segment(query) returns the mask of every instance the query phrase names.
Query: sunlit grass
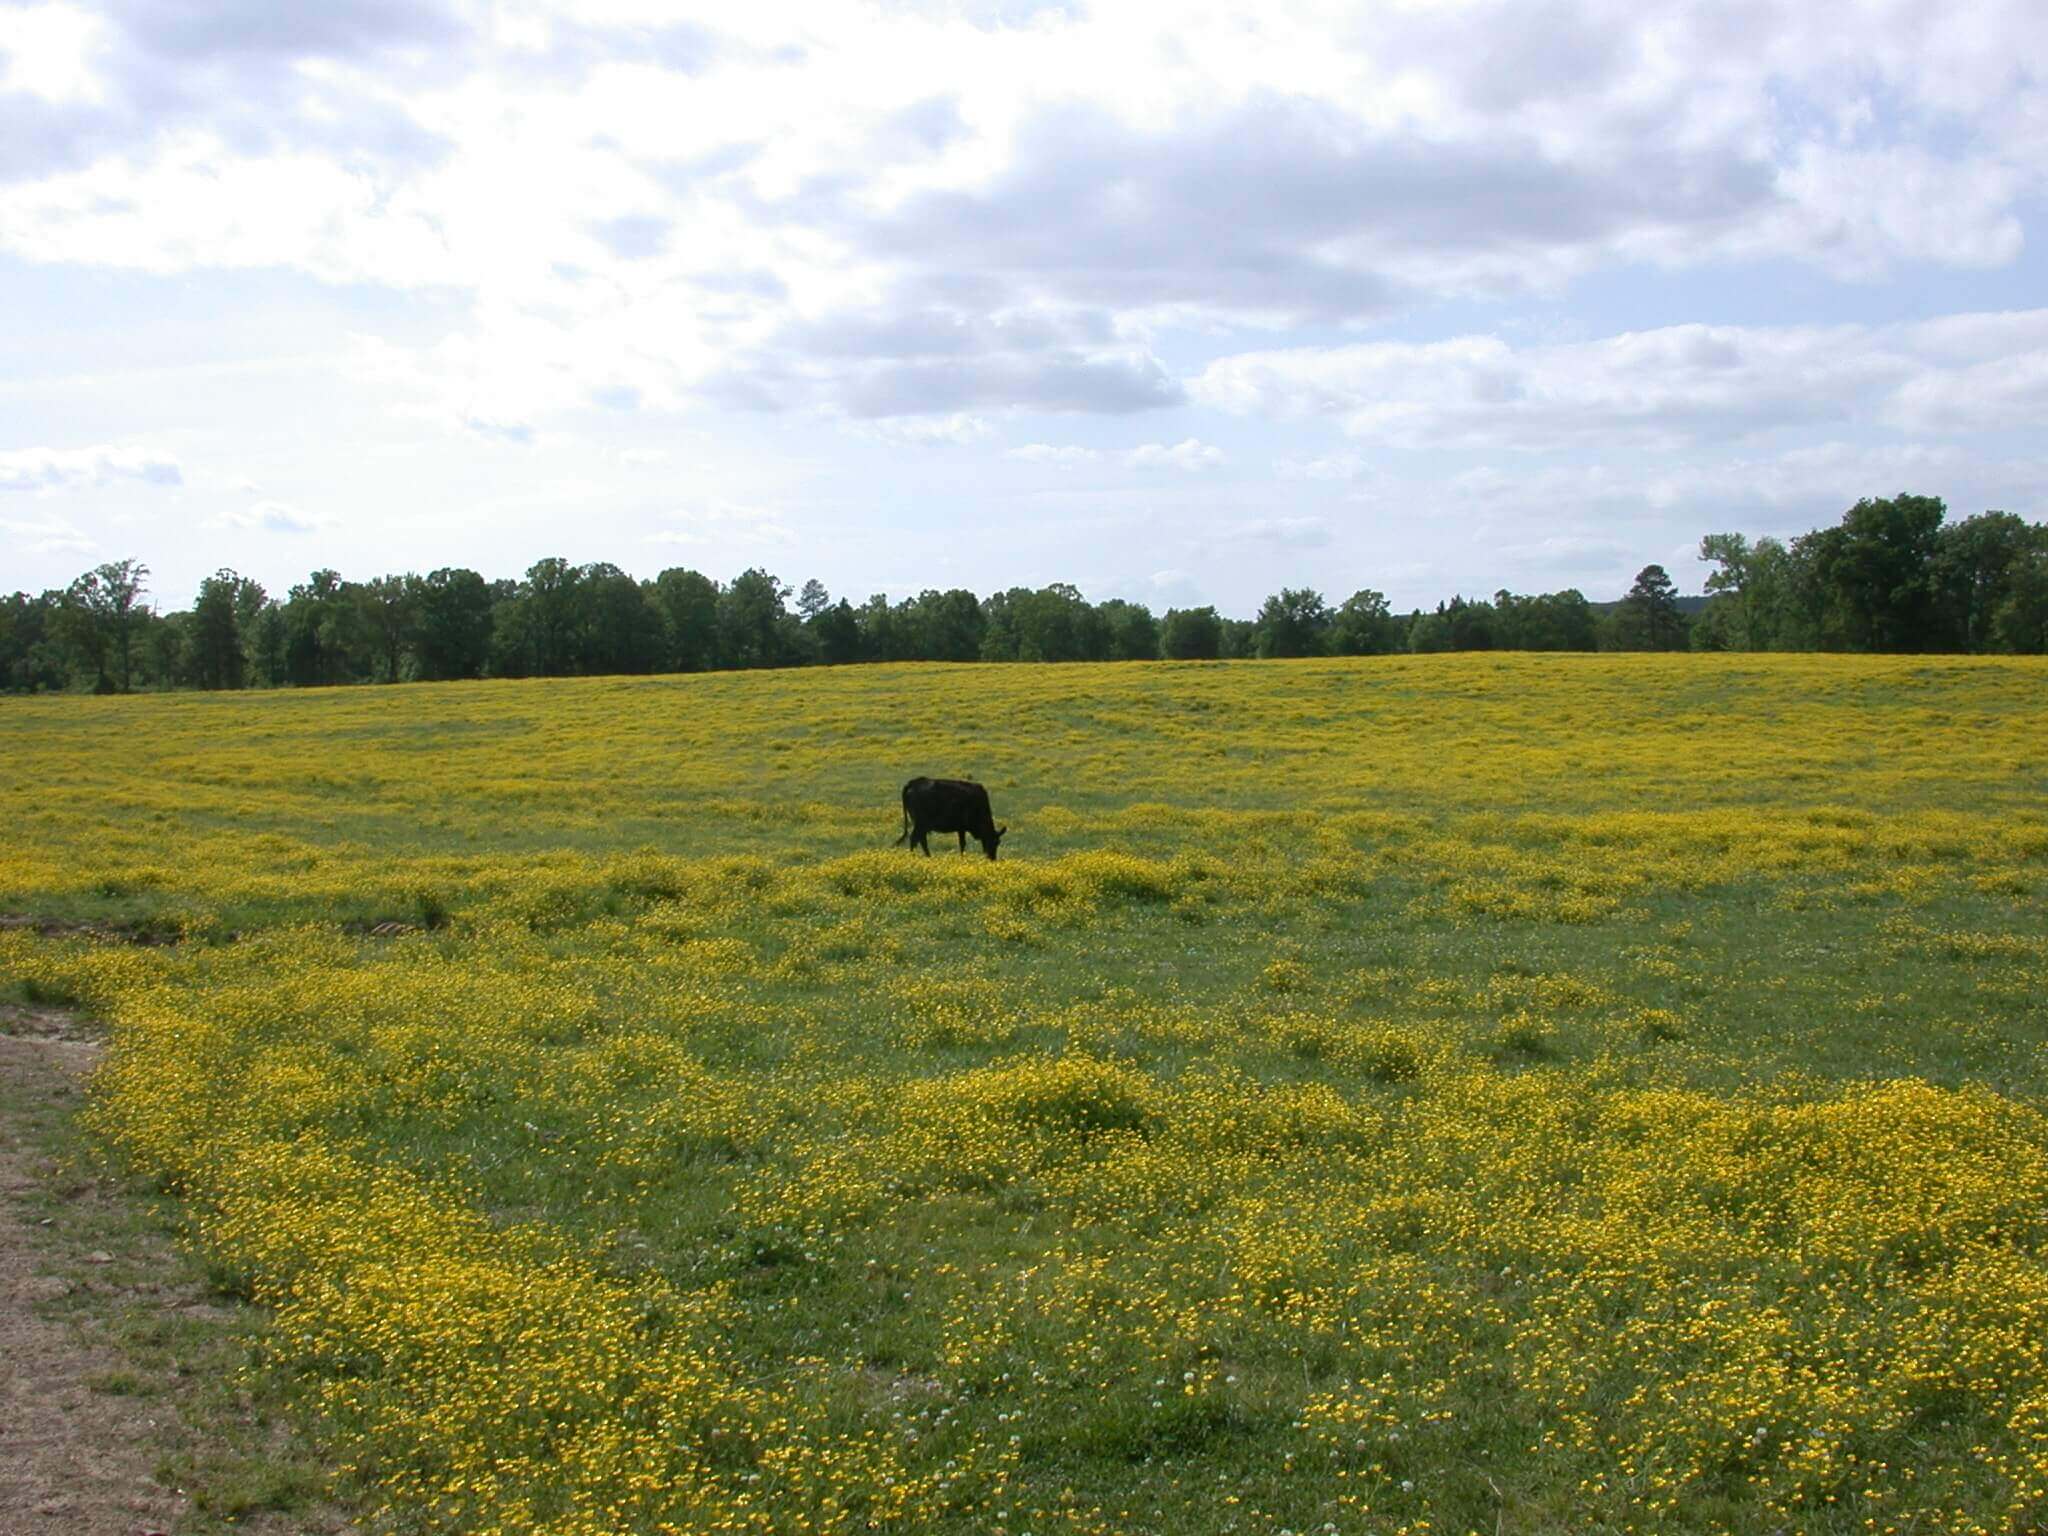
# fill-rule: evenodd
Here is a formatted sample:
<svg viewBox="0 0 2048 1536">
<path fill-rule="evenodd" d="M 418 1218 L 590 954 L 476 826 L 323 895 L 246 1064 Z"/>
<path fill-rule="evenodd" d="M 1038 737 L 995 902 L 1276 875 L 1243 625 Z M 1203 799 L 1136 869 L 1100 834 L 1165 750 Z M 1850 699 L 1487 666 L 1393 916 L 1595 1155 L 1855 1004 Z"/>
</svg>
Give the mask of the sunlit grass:
<svg viewBox="0 0 2048 1536">
<path fill-rule="evenodd" d="M 92 1115 L 122 1154 L 184 1196 L 221 1282 L 275 1309 L 274 1340 L 359 1497 L 431 1529 L 1124 1531 L 1749 1529 L 2011 1531 L 2048 1515 L 2048 1144 L 2040 998 L 2048 989 L 2048 667 L 1968 658 L 1466 657 L 1246 666 L 929 667 L 283 695 L 7 701 L 0 907 L 183 939 L 158 947 L 0 932 L 0 965 L 15 986 L 89 1005 L 116 1027 Z M 897 787 L 920 771 L 981 778 L 1011 830 L 1001 863 L 897 850 Z"/>
</svg>

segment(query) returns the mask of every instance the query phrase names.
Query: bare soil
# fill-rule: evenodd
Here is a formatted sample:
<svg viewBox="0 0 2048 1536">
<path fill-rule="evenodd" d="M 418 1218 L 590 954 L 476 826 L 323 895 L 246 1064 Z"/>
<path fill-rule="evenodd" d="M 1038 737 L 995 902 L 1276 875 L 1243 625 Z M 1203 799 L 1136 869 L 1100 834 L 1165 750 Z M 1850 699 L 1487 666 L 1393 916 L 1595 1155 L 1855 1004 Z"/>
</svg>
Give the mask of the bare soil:
<svg viewBox="0 0 2048 1536">
<path fill-rule="evenodd" d="M 246 1413 L 220 1414 L 221 1367 L 237 1313 L 206 1290 L 139 1194 L 57 1155 L 101 1045 L 89 1025 L 68 1010 L 0 1003 L 0 1536 L 131 1536 L 226 1528 L 265 1533 L 346 1532 L 346 1521 L 306 1488 L 287 1510 L 270 1506 L 270 1486 L 250 1487 L 249 1467 L 266 1465 L 224 1442 L 274 1439 L 283 1432 Z M 170 1353 L 128 1347 L 138 1338 L 181 1339 Z M 212 1353 L 190 1351 L 194 1333 L 213 1339 Z M 187 1472 L 200 1478 L 193 1488 L 173 1487 Z"/>
<path fill-rule="evenodd" d="M 96 1056 L 97 1043 L 82 1037 L 70 1015 L 52 1009 L 0 1008 L 0 1076 L 5 1078 L 6 1119 L 0 1121 L 0 1299 L 0 1536 L 129 1536 L 168 1529 L 182 1512 L 182 1498 L 153 1478 L 161 1406 L 93 1390 L 93 1381 L 117 1380 L 126 1360 L 110 1346 L 89 1340 L 67 1322 L 48 1315 L 48 1304 L 70 1295 L 74 1282 L 53 1270 L 46 1239 L 40 1243 L 25 1201 L 60 1175 L 27 1137 L 22 1112 L 71 1109 L 80 1095 L 80 1080 Z M 113 1256 L 97 1249 L 84 1257 L 110 1266 Z"/>
</svg>

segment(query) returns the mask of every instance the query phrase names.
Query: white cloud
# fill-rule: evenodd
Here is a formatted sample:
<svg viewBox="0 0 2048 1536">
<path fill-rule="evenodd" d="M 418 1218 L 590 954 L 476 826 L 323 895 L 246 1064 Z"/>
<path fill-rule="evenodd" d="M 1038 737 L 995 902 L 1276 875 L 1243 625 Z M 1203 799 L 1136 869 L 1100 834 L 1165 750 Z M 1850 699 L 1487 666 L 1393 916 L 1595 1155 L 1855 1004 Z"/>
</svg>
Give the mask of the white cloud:
<svg viewBox="0 0 2048 1536">
<path fill-rule="evenodd" d="M 1873 278 L 1901 260 L 1975 269 L 2007 263 L 2018 255 L 2025 237 L 2015 207 L 2031 178 L 2017 166 L 1982 159 L 1961 164 L 1911 145 L 1852 150 L 1815 142 L 1802 147 L 1795 162 L 1781 170 L 1777 187 L 1785 197 L 1783 244 L 1820 252 L 1839 245 L 1827 264 L 1847 276 Z"/>
<path fill-rule="evenodd" d="M 545 423 L 569 422 L 626 401 L 639 411 L 672 412 L 683 403 L 692 355 L 677 331 L 662 331 L 660 317 L 616 311 L 585 317 L 555 313 L 524 313 L 492 307 L 479 309 L 473 326 L 428 345 L 403 346 L 376 336 L 353 335 L 343 366 L 354 380 L 375 390 L 394 415 L 436 422 L 447 430 L 523 445 L 539 440 Z M 665 353 L 656 338 L 665 334 L 675 349 Z M 651 334 L 637 328 L 651 322 L 658 328 Z"/>
<path fill-rule="evenodd" d="M 1370 468 L 1363 458 L 1353 453 L 1340 453 L 1307 460 L 1283 459 L 1275 461 L 1275 472 L 1283 479 L 1323 482 L 1349 482 L 1370 474 Z"/>
<path fill-rule="evenodd" d="M 278 500 L 262 500 L 246 507 L 223 510 L 210 520 L 211 526 L 233 530 L 291 534 L 312 532 L 328 525 L 331 520 L 322 514 L 312 513 Z"/>
<path fill-rule="evenodd" d="M 1144 444 L 1121 455 L 1125 465 L 1136 468 L 1170 468 L 1192 473 L 1220 467 L 1227 459 L 1221 450 L 1190 437 L 1172 445 Z"/>
<path fill-rule="evenodd" d="M 927 532 L 972 503 L 1008 520 L 1005 539 L 947 551 L 945 578 L 976 586 L 1104 573 L 1177 569 L 1228 608 L 1353 558 L 1427 584 L 1526 585 L 1550 535 L 1666 550 L 1691 526 L 1789 524 L 1904 486 L 2041 516 L 2023 440 L 2048 413 L 2048 344 L 2039 315 L 1977 314 L 1900 325 L 1981 284 L 1980 308 L 2031 302 L 2048 191 L 2048 35 L 2037 0 L 1645 7 L 1626 0 L 1473 0 L 1368 6 L 1289 0 L 1197 7 L 937 0 L 869 7 L 747 5 L 678 27 L 650 0 L 240 5 L 34 0 L 0 25 L 0 252 L 27 359 L 0 382 L 13 443 L 105 443 L 110 449 L 0 453 L 0 504 L 40 511 L 80 492 L 79 519 L 32 535 L 117 546 L 170 524 L 153 485 L 189 480 L 234 515 L 140 555 L 189 583 L 247 553 L 277 587 L 306 545 L 229 468 L 276 489 L 346 484 L 351 500 L 321 556 L 375 570 L 571 554 L 597 560 L 680 539 L 724 555 L 795 542 L 782 516 L 708 503 L 663 520 L 655 484 L 819 509 L 832 586 L 915 591 L 931 559 Z M 137 462 L 110 451 L 162 441 L 182 455 Z M 58 575 L 67 559 L 23 557 L 20 580 Z"/>
<path fill-rule="evenodd" d="M 36 554 L 56 554 L 95 549 L 97 542 L 67 520 L 58 518 L 31 519 L 0 519 L 0 528 L 6 529 L 11 536 L 22 541 L 21 548 Z"/>
<path fill-rule="evenodd" d="M 0 91 L 31 95 L 50 103 L 97 103 L 104 99 L 105 85 L 95 64 L 107 41 L 105 22 L 82 7 L 65 4 L 41 4 L 11 7 L 6 11 L 5 36 L 0 38 Z"/>
<path fill-rule="evenodd" d="M 968 445 L 992 436 L 993 428 L 984 418 L 968 413 L 957 412 L 939 416 L 909 416 L 848 423 L 849 428 L 861 435 L 903 446 Z"/>
<path fill-rule="evenodd" d="M 497 419 L 477 414 L 469 414 L 462 417 L 461 425 L 470 432 L 485 439 L 522 446 L 531 445 L 535 439 L 534 429 L 528 422 L 515 420 Z"/>
<path fill-rule="evenodd" d="M 1314 548 L 1328 545 L 1332 539 L 1332 529 L 1327 518 L 1314 515 L 1297 515 L 1261 518 L 1245 522 L 1231 530 L 1233 537 L 1293 548 Z"/>
<path fill-rule="evenodd" d="M 332 282 L 369 281 L 400 288 L 468 280 L 428 209 L 409 196 L 395 199 L 375 175 L 308 151 L 242 157 L 209 132 L 188 132 L 174 136 L 146 158 L 107 158 L 84 170 L 0 190 L 0 248 L 32 261 L 114 265 L 164 273 L 206 268 L 291 267 Z"/>
<path fill-rule="evenodd" d="M 649 543 L 684 545 L 791 545 L 797 542 L 796 535 L 781 522 L 778 514 L 772 510 L 720 500 L 707 500 L 667 514 L 667 524 L 646 536 Z"/>
<path fill-rule="evenodd" d="M 1505 562 L 1538 578 L 1534 585 L 1543 586 L 1549 579 L 1586 570 L 1617 571 L 1633 559 L 1640 570 L 1643 552 L 1618 538 L 1596 534 L 1559 534 L 1504 546 L 1498 552 Z"/>
<path fill-rule="evenodd" d="M 1427 518 L 1401 515 L 1402 542 L 1447 551 L 1461 545 L 1474 553 L 1436 558 L 1438 570 L 1464 570 L 1454 581 L 1468 591 L 1544 590 L 1573 583 L 1593 597 L 1617 594 L 1646 562 L 1662 561 L 1685 591 L 1698 590 L 1695 555 L 1701 535 L 1722 530 L 1789 538 L 1835 522 L 1857 499 L 1909 492 L 1945 496 L 1953 520 L 2000 504 L 2035 517 L 2048 494 L 2048 459 L 1989 459 L 1942 444 L 1827 441 L 1756 455 L 1685 454 L 1649 463 L 1520 460 L 1476 465 L 1426 489 Z"/>
<path fill-rule="evenodd" d="M 1029 463 L 1049 464 L 1068 467 L 1096 461 L 1101 455 L 1095 450 L 1076 445 L 1055 445 L 1043 443 L 1031 443 L 1006 450 L 1005 457 Z"/>
<path fill-rule="evenodd" d="M 119 480 L 133 480 L 159 486 L 181 485 L 183 477 L 179 462 L 174 456 L 138 445 L 106 444 L 79 449 L 37 448 L 0 452 L 0 492 L 64 491 L 103 486 Z"/>
<path fill-rule="evenodd" d="M 1112 5 L 1043 9 L 1025 25 L 969 25 L 948 9 L 752 7 L 667 35 L 645 9 L 540 3 L 494 18 L 488 47 L 467 14 L 426 7 L 305 7 L 245 37 L 199 7 L 107 12 L 56 2 L 11 10 L 6 80 L 69 114 L 15 131 L 0 186 L 0 248 L 29 260 L 174 271 L 276 267 L 339 282 L 458 293 L 475 307 L 455 357 L 437 360 L 457 420 L 520 424 L 606 396 L 665 410 L 732 374 L 775 404 L 812 403 L 826 336 L 891 293 L 942 294 L 962 334 L 1007 351 L 1005 362 L 884 350 L 824 389 L 825 403 L 868 416 L 1039 408 L 1116 411 L 1174 404 L 1146 355 L 1046 337 L 1000 342 L 1005 319 L 1034 312 L 1096 314 L 1125 341 L 1147 322 L 1364 321 L 1431 295 L 1547 291 L 1602 266 L 1788 259 L 1859 278 L 1917 261 L 1973 269 L 2015 258 L 2026 201 L 2048 189 L 2048 37 L 2031 0 L 1991 0 L 1940 17 L 1909 0 L 1866 0 L 1847 23 L 1799 0 L 1761 0 L 1741 12 L 1645 10 L 1616 0 L 1375 8 L 1335 15 L 1314 0 L 1196 11 Z"/>
<path fill-rule="evenodd" d="M 1217 359 L 1190 384 L 1200 402 L 1235 413 L 1282 417 L 1332 416 L 1353 436 L 1407 446 L 1548 448 L 1627 441 L 1666 449 L 1697 441 L 1737 440 L 1786 428 L 1878 418 L 1908 430 L 1987 431 L 2048 417 L 2048 309 L 1895 326 L 1763 327 L 1681 325 L 1578 343 L 1517 348 L 1494 336 L 1470 336 L 1434 343 L 1382 343 L 1250 353 Z"/>
<path fill-rule="evenodd" d="M 1162 616 L 1167 609 L 1203 606 L 1211 603 L 1203 585 L 1190 571 L 1176 567 L 1169 567 L 1113 584 L 1117 590 L 1130 593 Z"/>
</svg>

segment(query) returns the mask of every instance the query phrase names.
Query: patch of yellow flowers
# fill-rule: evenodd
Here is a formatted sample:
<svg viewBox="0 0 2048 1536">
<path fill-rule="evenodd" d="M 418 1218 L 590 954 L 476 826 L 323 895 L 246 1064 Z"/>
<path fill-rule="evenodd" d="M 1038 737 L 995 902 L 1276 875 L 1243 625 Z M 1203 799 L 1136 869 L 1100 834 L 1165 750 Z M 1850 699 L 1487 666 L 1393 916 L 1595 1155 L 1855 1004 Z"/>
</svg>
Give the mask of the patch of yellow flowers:
<svg viewBox="0 0 2048 1536">
<path fill-rule="evenodd" d="M 919 668 L 215 698 L 5 701 L 0 907 L 138 925 L 164 947 L 0 931 L 0 975 L 112 1022 L 90 1114 L 121 1154 L 180 1194 L 222 1279 L 260 1303 L 353 1484 L 402 1523 L 481 1532 L 1258 1529 L 1438 1530 L 1494 1497 L 1525 1528 L 2008 1531 L 2048 1516 L 2048 1115 L 2026 1091 L 1910 1075 L 1747 1071 L 1722 995 L 1763 996 L 1834 962 L 1852 920 L 1887 961 L 1969 979 L 2009 1019 L 2048 992 L 2039 896 L 2048 883 L 2048 668 L 1974 659 L 1461 657 L 1255 667 Z M 897 784 L 916 771 L 976 773 L 1013 829 L 1002 863 L 895 850 Z M 806 1288 L 830 1283 L 899 1327 L 890 1362 L 804 1312 Z M 1702 969 L 1701 928 L 1740 917 L 1787 937 L 1727 975 Z M 1214 1446 L 1280 1442 L 1258 1483 L 1204 1474 Z M 1574 942 L 1575 967 L 1460 962 Z M 1912 1005 L 1842 989 L 1843 1016 Z M 689 1211 L 698 1250 L 664 1236 Z"/>
</svg>

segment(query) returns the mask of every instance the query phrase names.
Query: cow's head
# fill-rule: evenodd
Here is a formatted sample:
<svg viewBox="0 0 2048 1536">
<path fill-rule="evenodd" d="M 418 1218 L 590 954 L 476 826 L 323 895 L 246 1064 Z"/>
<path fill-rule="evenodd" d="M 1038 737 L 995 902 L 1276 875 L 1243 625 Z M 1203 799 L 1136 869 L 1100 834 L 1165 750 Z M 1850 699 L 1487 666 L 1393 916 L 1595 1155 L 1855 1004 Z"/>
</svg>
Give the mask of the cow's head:
<svg viewBox="0 0 2048 1536">
<path fill-rule="evenodd" d="M 977 837 L 990 861 L 997 860 L 998 846 L 1007 829 L 1006 825 L 994 828 L 992 834 Z"/>
</svg>

